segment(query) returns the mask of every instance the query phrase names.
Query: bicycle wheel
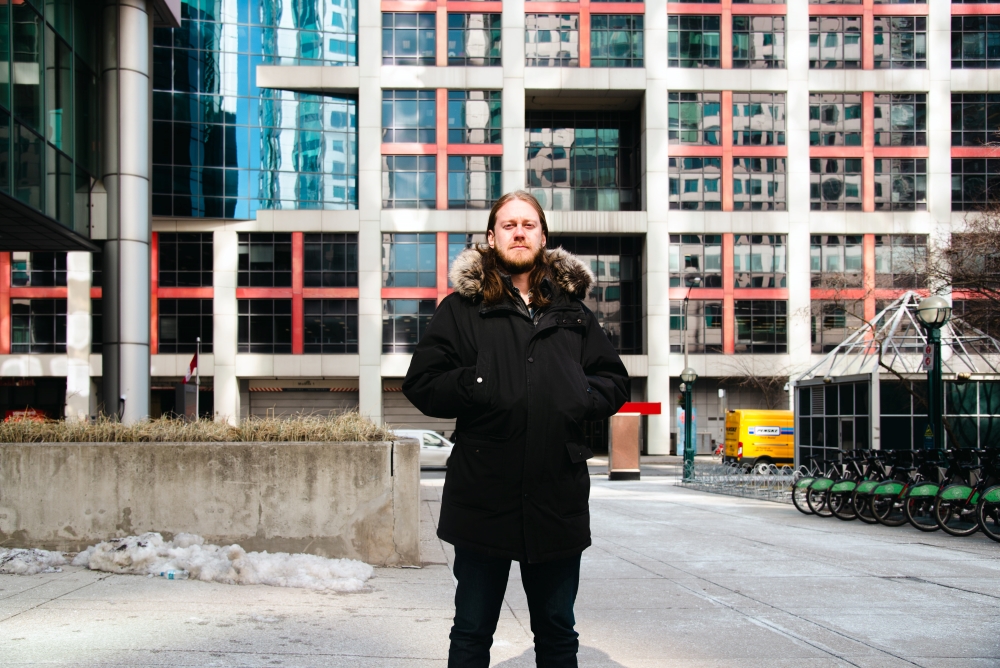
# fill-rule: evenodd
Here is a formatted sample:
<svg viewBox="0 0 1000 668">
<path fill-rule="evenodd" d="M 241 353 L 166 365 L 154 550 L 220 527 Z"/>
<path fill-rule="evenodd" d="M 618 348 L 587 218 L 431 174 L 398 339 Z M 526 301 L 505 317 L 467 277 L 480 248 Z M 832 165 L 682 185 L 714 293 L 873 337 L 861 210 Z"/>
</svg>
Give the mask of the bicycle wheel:
<svg viewBox="0 0 1000 668">
<path fill-rule="evenodd" d="M 934 513 L 935 503 L 935 497 L 911 497 L 906 500 L 905 507 L 905 512 L 908 520 L 911 525 L 921 531 L 930 532 L 936 531 L 940 528 L 937 523 Z"/>
<path fill-rule="evenodd" d="M 806 496 L 807 504 L 814 514 L 821 517 L 830 517 L 832 514 L 828 506 L 828 490 L 817 490 L 810 488 Z"/>
<path fill-rule="evenodd" d="M 828 506 L 834 517 L 844 521 L 849 521 L 857 518 L 857 514 L 852 501 L 852 494 L 849 492 L 837 492 L 829 495 L 828 500 Z"/>
<path fill-rule="evenodd" d="M 885 526 L 893 527 L 897 527 L 907 523 L 907 517 L 905 511 L 905 499 L 901 499 L 899 496 L 883 495 L 873 495 L 870 504 L 871 511 L 877 522 Z"/>
<path fill-rule="evenodd" d="M 854 508 L 857 518 L 867 524 L 877 524 L 877 520 L 872 513 L 870 504 L 871 500 L 871 495 L 855 491 L 851 497 L 851 503 Z"/>
<path fill-rule="evenodd" d="M 977 505 L 962 499 L 948 499 L 939 497 L 935 506 L 935 517 L 939 527 L 948 534 L 959 537 L 965 537 L 973 534 L 980 529 L 977 517 Z"/>
<path fill-rule="evenodd" d="M 808 506 L 806 497 L 808 492 L 808 486 L 813 479 L 804 479 L 797 482 L 793 488 L 792 497 L 793 504 L 795 508 L 804 514 L 809 515 L 814 513 Z"/>
<path fill-rule="evenodd" d="M 991 539 L 1000 543 L 1000 485 L 987 489 L 978 505 L 976 509 L 977 517 L 977 521 L 984 534 Z"/>
</svg>

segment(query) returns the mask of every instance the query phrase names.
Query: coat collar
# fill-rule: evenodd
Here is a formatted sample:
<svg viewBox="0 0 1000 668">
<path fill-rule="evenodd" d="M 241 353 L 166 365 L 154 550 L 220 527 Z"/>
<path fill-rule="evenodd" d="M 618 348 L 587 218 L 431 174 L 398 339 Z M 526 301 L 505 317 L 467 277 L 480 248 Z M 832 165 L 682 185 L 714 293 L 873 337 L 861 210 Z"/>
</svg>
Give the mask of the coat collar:
<svg viewBox="0 0 1000 668">
<path fill-rule="evenodd" d="M 583 260 L 559 247 L 555 249 L 544 251 L 551 270 L 551 279 L 557 288 L 571 298 L 584 299 L 595 280 L 593 273 Z M 482 296 L 484 281 L 484 274 L 482 256 L 476 248 L 469 248 L 462 252 L 454 261 L 449 277 L 457 292 L 467 298 L 474 299 Z"/>
</svg>

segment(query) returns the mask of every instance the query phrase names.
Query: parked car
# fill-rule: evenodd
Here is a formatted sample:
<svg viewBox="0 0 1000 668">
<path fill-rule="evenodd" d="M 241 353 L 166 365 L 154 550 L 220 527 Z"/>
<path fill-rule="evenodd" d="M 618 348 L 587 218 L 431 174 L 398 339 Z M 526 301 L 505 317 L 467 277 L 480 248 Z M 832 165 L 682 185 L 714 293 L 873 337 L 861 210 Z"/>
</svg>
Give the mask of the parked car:
<svg viewBox="0 0 1000 668">
<path fill-rule="evenodd" d="M 446 467 L 454 444 L 433 430 L 404 430 L 397 429 L 393 431 L 400 437 L 417 439 L 420 443 L 420 467 Z"/>
</svg>

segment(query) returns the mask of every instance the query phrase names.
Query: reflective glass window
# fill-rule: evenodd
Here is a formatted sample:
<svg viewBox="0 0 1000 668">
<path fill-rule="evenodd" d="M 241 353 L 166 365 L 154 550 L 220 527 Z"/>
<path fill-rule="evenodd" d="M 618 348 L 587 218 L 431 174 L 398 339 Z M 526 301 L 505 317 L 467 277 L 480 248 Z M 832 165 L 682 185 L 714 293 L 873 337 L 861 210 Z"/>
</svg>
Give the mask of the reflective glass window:
<svg viewBox="0 0 1000 668">
<path fill-rule="evenodd" d="M 710 300 L 692 299 L 687 301 L 687 313 L 685 314 L 685 305 L 674 300 L 670 303 L 670 352 L 682 353 L 686 342 L 688 352 L 694 354 L 720 354 L 724 353 L 723 342 L 723 304 L 721 300 Z"/>
<path fill-rule="evenodd" d="M 674 144 L 721 146 L 721 94 L 702 92 L 668 92 L 668 142 Z"/>
<path fill-rule="evenodd" d="M 849 210 L 860 211 L 862 206 L 862 160 L 858 158 L 839 159 L 829 158 L 810 158 L 810 210 Z"/>
<path fill-rule="evenodd" d="M 436 265 L 436 233 L 415 234 L 395 233 L 397 234 L 383 234 L 382 251 L 382 287 L 414 287 L 431 288 L 437 286 Z"/>
<path fill-rule="evenodd" d="M 434 208 L 436 204 L 436 156 L 382 156 L 382 184 L 383 208 Z"/>
<path fill-rule="evenodd" d="M 787 353 L 787 302 L 767 300 L 736 300 L 735 305 L 736 353 L 764 354 L 769 353 Z"/>
<path fill-rule="evenodd" d="M 1000 68 L 1000 15 L 973 15 L 971 16 L 952 16 L 951 21 L 951 68 L 956 69 L 967 68 L 971 69 Z"/>
<path fill-rule="evenodd" d="M 786 102 L 784 93 L 750 93 L 734 92 L 732 96 L 733 102 L 733 145 L 784 145 L 786 125 Z"/>
<path fill-rule="evenodd" d="M 863 235 L 810 235 L 810 256 L 811 286 L 815 288 L 837 289 L 844 288 L 859 288 L 863 286 Z"/>
<path fill-rule="evenodd" d="M 733 260 L 734 276 L 734 288 L 786 288 L 786 251 L 787 247 L 785 235 L 738 235 L 734 238 L 734 256 Z"/>
<path fill-rule="evenodd" d="M 158 352 L 163 353 L 192 353 L 198 350 L 198 338 L 201 338 L 201 353 L 211 353 L 213 349 L 213 299 L 158 299 L 158 323 L 159 329 Z"/>
<path fill-rule="evenodd" d="M 501 66 L 501 14 L 465 14 L 449 13 L 447 39 L 448 64 L 454 66 Z"/>
<path fill-rule="evenodd" d="M 412 353 L 429 325 L 436 307 L 436 301 L 432 299 L 383 299 L 383 332 L 382 336 L 383 346 L 382 353 Z"/>
<path fill-rule="evenodd" d="M 305 354 L 342 354 L 358 352 L 358 301 L 354 299 L 305 299 L 303 303 L 304 326 L 303 333 L 303 349 Z"/>
<path fill-rule="evenodd" d="M 275 354 L 291 354 L 291 299 L 238 299 L 238 353 Z"/>
<path fill-rule="evenodd" d="M 995 201 L 1000 193 L 1000 159 L 974 158 L 952 158 L 951 163 L 951 179 L 952 183 L 951 198 L 952 211 L 975 211 L 981 209 L 986 203 Z"/>
<path fill-rule="evenodd" d="M 639 118 L 637 112 L 625 111 L 590 112 L 565 112 L 529 111 L 526 115 L 526 131 L 527 187 L 546 210 L 637 210 L 641 208 L 639 168 Z"/>
<path fill-rule="evenodd" d="M 732 16 L 732 68 L 785 68 L 785 16 L 758 16 Z"/>
<path fill-rule="evenodd" d="M 11 264 L 11 287 L 55 287 L 67 285 L 66 252 L 35 252 L 12 252 L 10 260 Z"/>
<path fill-rule="evenodd" d="M 669 267 L 671 287 L 689 287 L 722 288 L 722 235 L 674 234 L 670 236 Z"/>
<path fill-rule="evenodd" d="M 875 235 L 875 288 L 923 288 L 926 284 L 926 278 L 928 251 L 926 235 Z"/>
<path fill-rule="evenodd" d="M 644 61 L 643 28 L 644 16 L 635 14 L 618 15 L 606 14 L 592 14 L 591 19 L 591 67 L 643 67 Z"/>
<path fill-rule="evenodd" d="M 762 158 L 738 157 L 733 159 L 733 210 L 774 211 L 786 210 L 786 158 Z"/>
<path fill-rule="evenodd" d="M 448 91 L 448 144 L 468 143 L 479 144 L 501 142 L 502 123 L 501 112 L 501 91 L 460 90 L 462 91 Z"/>
<path fill-rule="evenodd" d="M 396 13 L 384 12 L 382 16 L 382 64 L 387 65 L 431 65 L 436 65 L 435 13 Z"/>
<path fill-rule="evenodd" d="M 862 146 L 862 96 L 858 94 L 814 93 L 810 95 L 809 119 L 810 145 L 819 146 Z"/>
<path fill-rule="evenodd" d="M 1000 94 L 992 93 L 951 93 L 951 108 L 952 146 L 982 146 L 996 141 L 1000 128 Z"/>
<path fill-rule="evenodd" d="M 358 287 L 358 235 L 354 233 L 328 233 L 316 234 L 304 234 L 304 279 L 303 283 L 305 287 Z"/>
<path fill-rule="evenodd" d="M 809 19 L 809 49 L 810 69 L 861 69 L 861 46 L 862 16 L 843 17 L 813 16 Z"/>
<path fill-rule="evenodd" d="M 875 158 L 874 163 L 874 186 L 875 210 L 884 211 L 923 211 L 927 209 L 927 159 Z"/>
<path fill-rule="evenodd" d="M 436 94 L 434 90 L 384 90 L 382 102 L 382 143 L 414 143 L 433 144 L 436 140 Z"/>
<path fill-rule="evenodd" d="M 687 68 L 720 68 L 720 25 L 721 19 L 719 15 L 676 15 L 668 17 L 668 66 Z"/>
<path fill-rule="evenodd" d="M 550 67 L 579 67 L 579 16 L 575 14 L 526 14 L 525 19 L 525 57 L 527 66 Z"/>
<path fill-rule="evenodd" d="M 497 198 L 502 194 L 501 167 L 502 158 L 498 156 L 448 156 L 448 209 L 489 209 Z"/>
<path fill-rule="evenodd" d="M 683 158 L 669 158 L 668 166 L 669 174 L 669 205 L 671 209 L 690 210 L 721 210 L 722 187 L 721 183 L 722 159 L 711 157 L 687 157 Z"/>
<path fill-rule="evenodd" d="M 811 304 L 811 338 L 812 352 L 818 354 L 828 353 L 862 327 L 864 323 L 863 317 L 864 305 L 863 299 L 846 299 L 841 301 L 827 300 L 814 300 Z"/>
<path fill-rule="evenodd" d="M 205 287 L 212 286 L 213 266 L 213 233 L 158 233 L 158 279 L 160 287 Z"/>
<path fill-rule="evenodd" d="M 927 18 L 922 16 L 918 17 L 911 16 L 897 17 L 875 16 L 874 21 L 874 69 L 925 69 L 927 65 Z"/>
<path fill-rule="evenodd" d="M 66 299 L 12 299 L 10 303 L 11 341 L 11 353 L 66 353 Z"/>
<path fill-rule="evenodd" d="M 291 234 L 249 233 L 239 233 L 238 258 L 238 287 L 291 287 Z"/>
<path fill-rule="evenodd" d="M 915 94 L 875 94 L 874 99 L 874 142 L 876 146 L 927 146 L 927 111 L 926 94 L 921 93 Z"/>
</svg>

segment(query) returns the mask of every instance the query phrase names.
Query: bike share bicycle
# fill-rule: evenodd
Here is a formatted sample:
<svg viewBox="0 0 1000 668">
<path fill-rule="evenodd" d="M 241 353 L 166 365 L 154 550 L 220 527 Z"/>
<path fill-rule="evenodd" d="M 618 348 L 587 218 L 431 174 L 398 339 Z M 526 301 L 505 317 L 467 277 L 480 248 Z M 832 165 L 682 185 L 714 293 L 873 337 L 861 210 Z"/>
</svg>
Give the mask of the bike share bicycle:
<svg viewBox="0 0 1000 668">
<path fill-rule="evenodd" d="M 978 509 L 981 495 L 988 489 L 1000 483 L 1000 464 L 995 449 L 987 450 L 978 449 L 961 451 L 969 454 L 969 463 L 960 465 L 960 469 L 967 475 L 966 482 L 945 486 L 939 493 L 935 509 L 935 517 L 940 528 L 951 535 L 961 537 L 972 535 L 979 530 Z"/>
</svg>

